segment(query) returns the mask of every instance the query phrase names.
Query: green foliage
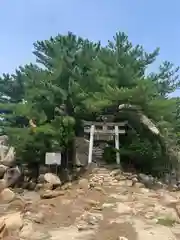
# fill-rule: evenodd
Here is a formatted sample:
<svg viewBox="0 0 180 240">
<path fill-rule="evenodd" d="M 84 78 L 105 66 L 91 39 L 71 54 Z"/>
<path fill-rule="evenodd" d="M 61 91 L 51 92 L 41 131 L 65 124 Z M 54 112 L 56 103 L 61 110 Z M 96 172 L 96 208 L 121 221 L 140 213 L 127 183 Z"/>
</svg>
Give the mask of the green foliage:
<svg viewBox="0 0 180 240">
<path fill-rule="evenodd" d="M 67 35 L 59 35 L 44 41 L 39 41 L 34 44 L 34 55 L 36 56 L 37 64 L 32 64 L 21 67 L 12 75 L 3 75 L 0 80 L 0 108 L 12 111 L 8 114 L 3 114 L 5 119 L 3 122 L 4 128 L 10 137 L 10 141 L 16 148 L 18 157 L 20 161 L 43 161 L 45 152 L 61 150 L 72 148 L 71 144 L 73 139 L 81 127 L 81 120 L 85 118 L 91 120 L 108 109 L 116 109 L 115 115 L 118 115 L 116 120 L 128 119 L 130 124 L 135 131 L 128 131 L 129 136 L 124 138 L 122 142 L 123 146 L 121 150 L 128 158 L 136 159 L 136 164 L 143 168 L 144 171 L 159 169 L 163 162 L 170 161 L 167 155 L 168 151 L 168 145 L 177 149 L 180 133 L 179 99 L 173 98 L 167 98 L 168 94 L 176 90 L 179 86 L 178 69 L 168 62 L 164 62 L 160 67 L 157 73 L 146 74 L 147 69 L 156 59 L 160 50 L 157 48 L 151 53 L 147 53 L 142 46 L 138 45 L 134 46 L 124 33 L 117 33 L 113 39 L 106 46 L 102 46 L 99 42 L 95 43 L 77 36 L 69 32 Z M 144 128 L 140 121 L 140 112 L 145 114 L 157 124 L 161 131 L 161 137 L 154 136 L 149 130 Z M 139 112 L 128 111 L 117 114 L 117 106 L 124 103 L 132 104 L 138 106 Z M 33 120 L 36 127 L 32 128 L 29 124 L 29 120 Z"/>
<path fill-rule="evenodd" d="M 165 156 L 165 154 L 163 154 L 161 146 L 157 141 L 153 141 L 146 136 L 140 136 L 137 134 L 133 136 L 133 140 L 128 144 L 124 145 L 120 152 L 121 152 L 122 158 L 125 162 L 125 164 L 127 160 L 135 166 L 139 171 L 147 173 L 147 174 L 160 175 L 167 171 L 167 164 Z"/>
<path fill-rule="evenodd" d="M 115 147 L 109 146 L 105 148 L 103 154 L 103 160 L 110 164 L 113 163 L 117 162 L 116 161 L 116 150 L 113 148 Z"/>
</svg>

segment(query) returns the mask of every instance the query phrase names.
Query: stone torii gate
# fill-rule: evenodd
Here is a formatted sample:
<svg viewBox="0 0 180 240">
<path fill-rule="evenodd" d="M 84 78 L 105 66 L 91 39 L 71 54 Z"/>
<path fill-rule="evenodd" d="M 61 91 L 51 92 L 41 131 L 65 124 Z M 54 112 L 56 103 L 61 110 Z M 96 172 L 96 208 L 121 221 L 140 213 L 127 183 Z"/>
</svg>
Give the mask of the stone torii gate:
<svg viewBox="0 0 180 240">
<path fill-rule="evenodd" d="M 120 161 L 119 144 L 119 134 L 125 134 L 125 124 L 126 126 L 127 122 L 115 122 L 117 123 L 111 122 L 96 122 L 84 121 L 84 133 L 88 134 L 90 135 L 89 148 L 88 159 L 88 163 L 89 165 L 92 161 L 92 157 L 94 141 L 95 139 L 98 140 L 104 141 L 113 140 L 113 139 L 115 135 L 115 149 L 119 150 L 116 153 L 116 162 L 119 166 L 120 165 Z"/>
</svg>

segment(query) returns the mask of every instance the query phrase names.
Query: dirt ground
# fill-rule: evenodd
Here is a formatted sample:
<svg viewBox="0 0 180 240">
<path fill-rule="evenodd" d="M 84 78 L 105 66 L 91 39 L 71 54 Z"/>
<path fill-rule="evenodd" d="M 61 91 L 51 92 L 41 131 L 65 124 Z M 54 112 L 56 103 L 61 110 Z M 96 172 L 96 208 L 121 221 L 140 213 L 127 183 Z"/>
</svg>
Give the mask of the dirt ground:
<svg viewBox="0 0 180 240">
<path fill-rule="evenodd" d="M 38 193 L 28 193 L 23 196 L 31 202 L 24 210 L 25 217 L 27 224 L 21 230 L 20 240 L 39 240 L 43 239 L 56 240 L 79 240 L 83 239 L 90 240 L 159 240 L 176 240 L 180 239 L 180 223 L 179 215 L 180 206 L 179 201 L 180 197 L 180 193 L 176 192 L 169 192 L 163 189 L 155 191 L 147 189 L 140 184 L 133 187 L 131 180 L 126 180 L 121 176 L 118 180 L 113 176 L 112 171 L 104 167 L 94 169 L 94 172 L 73 185 L 69 186 L 69 189 L 64 190 L 64 195 L 55 198 L 44 200 L 40 199 Z"/>
<path fill-rule="evenodd" d="M 36 226 L 52 230 L 51 231 L 52 239 L 60 239 L 65 236 L 67 240 L 84 238 L 86 235 L 86 239 L 111 240 L 117 239 L 123 237 L 129 240 L 141 240 L 145 238 L 150 239 L 160 239 L 161 236 L 165 239 L 179 239 L 180 234 L 177 230 L 179 226 L 179 218 L 177 210 L 171 207 L 168 207 L 171 201 L 178 201 L 180 195 L 177 193 L 170 193 L 164 190 L 155 191 L 139 187 L 138 186 L 132 187 L 130 180 L 117 180 L 112 176 L 111 171 L 106 168 L 101 168 L 94 170 L 94 173 L 88 176 L 88 180 L 84 179 L 80 182 L 73 185 L 70 189 L 65 191 L 65 195 L 51 200 L 41 200 L 31 206 L 31 212 L 33 209 L 39 209 L 44 207 L 46 210 L 46 216 L 42 225 Z M 89 190 L 88 185 L 93 183 L 93 185 Z M 92 218 L 84 217 L 84 215 L 88 216 Z"/>
</svg>

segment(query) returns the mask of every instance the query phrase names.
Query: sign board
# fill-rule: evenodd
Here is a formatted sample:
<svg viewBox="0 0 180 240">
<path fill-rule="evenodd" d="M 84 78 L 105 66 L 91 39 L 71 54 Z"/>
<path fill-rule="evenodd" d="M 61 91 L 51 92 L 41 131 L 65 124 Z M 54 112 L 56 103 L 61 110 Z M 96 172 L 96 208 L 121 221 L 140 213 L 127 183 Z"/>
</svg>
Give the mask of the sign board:
<svg viewBox="0 0 180 240">
<path fill-rule="evenodd" d="M 53 153 L 49 152 L 51 153 L 46 153 L 45 160 L 45 164 L 48 165 L 61 165 L 61 153 L 60 152 L 56 153 Z"/>
</svg>

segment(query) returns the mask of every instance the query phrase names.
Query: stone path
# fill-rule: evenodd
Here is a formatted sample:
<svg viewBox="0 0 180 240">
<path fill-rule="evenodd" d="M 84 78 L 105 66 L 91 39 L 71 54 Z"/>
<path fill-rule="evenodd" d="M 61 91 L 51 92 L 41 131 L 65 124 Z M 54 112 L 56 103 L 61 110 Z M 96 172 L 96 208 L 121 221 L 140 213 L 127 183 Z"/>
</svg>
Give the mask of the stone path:
<svg viewBox="0 0 180 240">
<path fill-rule="evenodd" d="M 132 181 L 124 179 L 124 176 L 117 174 L 117 170 L 112 172 L 104 167 L 95 169 L 91 175 L 86 178 L 80 180 L 79 182 L 67 187 L 64 195 L 56 198 L 45 200 L 37 200 L 26 207 L 23 218 L 24 223 L 19 235 L 21 240 L 40 240 L 44 239 L 57 240 L 80 240 L 82 239 L 91 240 L 160 240 L 158 239 L 169 240 L 176 240 L 180 239 L 180 193 L 176 192 L 169 192 L 163 189 L 155 191 L 147 189 L 138 183 L 132 187 Z"/>
</svg>

